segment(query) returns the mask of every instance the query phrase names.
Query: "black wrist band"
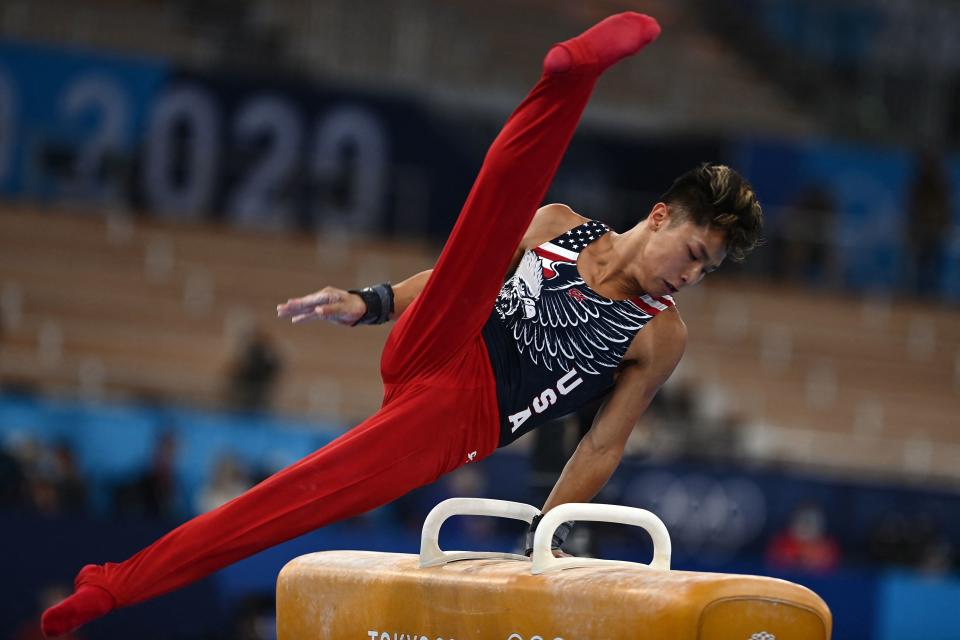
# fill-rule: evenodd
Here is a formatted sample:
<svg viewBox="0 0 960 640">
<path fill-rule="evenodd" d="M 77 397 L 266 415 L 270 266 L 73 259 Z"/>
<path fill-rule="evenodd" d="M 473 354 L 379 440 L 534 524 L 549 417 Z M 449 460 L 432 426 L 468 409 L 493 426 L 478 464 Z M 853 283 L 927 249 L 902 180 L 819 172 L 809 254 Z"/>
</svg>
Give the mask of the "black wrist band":
<svg viewBox="0 0 960 640">
<path fill-rule="evenodd" d="M 568 521 L 560 524 L 553 534 L 551 544 L 551 549 L 560 549 L 572 529 L 574 521 Z M 545 514 L 538 514 L 532 521 L 525 538 L 525 555 L 530 556 L 532 553 L 536 529 Z"/>
<path fill-rule="evenodd" d="M 358 290 L 350 288 L 349 292 L 360 295 L 366 305 L 367 311 L 354 325 L 361 324 L 382 324 L 388 321 L 394 310 L 394 296 L 392 287 L 389 281 Z"/>
</svg>

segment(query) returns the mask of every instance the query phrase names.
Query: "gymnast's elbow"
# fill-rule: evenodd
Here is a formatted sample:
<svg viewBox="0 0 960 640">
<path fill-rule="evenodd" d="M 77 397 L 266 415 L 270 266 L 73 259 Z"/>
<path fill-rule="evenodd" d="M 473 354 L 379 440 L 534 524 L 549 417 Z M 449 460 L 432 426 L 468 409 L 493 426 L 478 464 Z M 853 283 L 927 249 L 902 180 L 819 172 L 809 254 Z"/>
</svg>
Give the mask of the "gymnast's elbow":
<svg viewBox="0 0 960 640">
<path fill-rule="evenodd" d="M 616 467 L 619 463 L 624 453 L 626 442 L 626 437 L 615 437 L 594 425 L 587 433 L 581 442 L 577 450 L 591 459 L 591 464 Z"/>
<path fill-rule="evenodd" d="M 580 443 L 585 453 L 596 459 L 614 460 L 617 465 L 625 450 L 629 438 L 640 417 L 649 405 L 656 389 L 648 382 L 640 369 L 636 367 L 629 367 L 618 382 L 617 386 L 601 407 L 591 427 Z"/>
</svg>

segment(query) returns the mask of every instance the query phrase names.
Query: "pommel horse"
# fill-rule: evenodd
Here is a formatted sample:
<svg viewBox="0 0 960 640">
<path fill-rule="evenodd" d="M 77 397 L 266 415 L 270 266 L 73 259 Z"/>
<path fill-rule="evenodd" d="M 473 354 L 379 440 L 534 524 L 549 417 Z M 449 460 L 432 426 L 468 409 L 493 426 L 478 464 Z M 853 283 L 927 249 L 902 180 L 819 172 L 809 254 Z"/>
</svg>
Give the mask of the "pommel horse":
<svg viewBox="0 0 960 640">
<path fill-rule="evenodd" d="M 341 550 L 313 553 L 292 560 L 280 572 L 277 585 L 277 628 L 279 640 L 636 640 L 830 640 L 833 617 L 824 601 L 809 589 L 786 581 L 765 577 L 670 570 L 671 540 L 663 522 L 647 510 L 612 505 L 564 504 L 545 514 L 536 532 L 532 557 L 494 552 L 443 551 L 439 546 L 439 531 L 445 520 L 454 515 L 496 516 L 530 522 L 540 512 L 531 505 L 495 500 L 456 498 L 439 503 L 424 521 L 419 555 Z M 611 522 L 642 527 L 651 535 L 654 551 L 650 564 L 587 558 L 555 558 L 549 548 L 553 532 L 564 520 Z"/>
</svg>

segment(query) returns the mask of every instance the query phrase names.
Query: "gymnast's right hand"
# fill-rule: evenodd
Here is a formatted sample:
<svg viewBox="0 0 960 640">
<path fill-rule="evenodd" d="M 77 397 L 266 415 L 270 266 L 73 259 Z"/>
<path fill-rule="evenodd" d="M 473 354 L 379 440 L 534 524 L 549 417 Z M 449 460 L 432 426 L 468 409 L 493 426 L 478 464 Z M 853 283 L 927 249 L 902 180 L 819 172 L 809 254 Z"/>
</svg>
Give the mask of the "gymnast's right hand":
<svg viewBox="0 0 960 640">
<path fill-rule="evenodd" d="M 279 318 L 291 318 L 293 323 L 299 323 L 317 320 L 326 320 L 335 324 L 353 326 L 367 312 L 366 305 L 360 296 L 338 288 L 328 286 L 316 292 L 299 298 L 288 299 L 285 303 L 277 305 L 277 314 Z"/>
</svg>

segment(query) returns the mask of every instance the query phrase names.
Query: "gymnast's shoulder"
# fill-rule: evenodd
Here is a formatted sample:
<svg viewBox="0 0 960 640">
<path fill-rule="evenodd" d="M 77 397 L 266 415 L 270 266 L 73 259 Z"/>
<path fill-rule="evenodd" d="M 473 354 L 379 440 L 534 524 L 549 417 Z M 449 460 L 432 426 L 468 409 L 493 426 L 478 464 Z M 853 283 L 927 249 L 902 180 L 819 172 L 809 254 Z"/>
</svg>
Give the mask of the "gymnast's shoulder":
<svg viewBox="0 0 960 640">
<path fill-rule="evenodd" d="M 561 203 L 552 203 L 542 206 L 537 212 L 531 224 L 531 230 L 536 226 L 538 231 L 543 234 L 554 236 L 559 235 L 570 229 L 590 221 L 590 219 L 573 211 L 568 205 Z"/>
<path fill-rule="evenodd" d="M 516 268 L 524 252 L 532 249 L 587 221 L 587 218 L 576 213 L 566 205 L 558 203 L 552 203 L 539 208 L 534 215 L 523 237 L 512 258 L 508 271 L 510 274 Z"/>
</svg>

